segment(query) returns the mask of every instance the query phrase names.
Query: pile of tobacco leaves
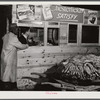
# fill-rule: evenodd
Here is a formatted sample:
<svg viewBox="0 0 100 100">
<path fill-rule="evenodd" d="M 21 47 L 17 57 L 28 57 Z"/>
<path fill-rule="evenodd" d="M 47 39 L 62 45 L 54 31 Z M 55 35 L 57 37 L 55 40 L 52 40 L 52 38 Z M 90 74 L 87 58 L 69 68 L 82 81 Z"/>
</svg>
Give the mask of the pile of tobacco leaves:
<svg viewBox="0 0 100 100">
<path fill-rule="evenodd" d="M 96 80 L 100 80 L 100 56 L 96 56 L 96 55 L 91 54 L 89 55 L 81 55 L 71 56 L 68 58 L 61 61 L 60 63 L 56 64 L 45 72 L 44 74 L 46 74 L 49 79 L 57 79 L 62 80 L 62 81 L 71 83 L 79 85 L 88 85 L 92 84 L 96 82 Z"/>
</svg>

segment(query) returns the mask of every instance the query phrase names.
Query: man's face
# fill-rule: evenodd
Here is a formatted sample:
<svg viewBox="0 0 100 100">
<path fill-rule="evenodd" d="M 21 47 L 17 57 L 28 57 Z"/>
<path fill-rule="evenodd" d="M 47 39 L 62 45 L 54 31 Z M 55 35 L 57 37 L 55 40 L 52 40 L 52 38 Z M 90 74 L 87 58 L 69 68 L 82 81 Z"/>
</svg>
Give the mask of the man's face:
<svg viewBox="0 0 100 100">
<path fill-rule="evenodd" d="M 29 38 L 32 38 L 36 37 L 36 33 L 34 32 L 30 32 L 29 34 Z"/>
<path fill-rule="evenodd" d="M 29 38 L 30 32 L 30 31 L 29 29 L 26 33 Z"/>
</svg>

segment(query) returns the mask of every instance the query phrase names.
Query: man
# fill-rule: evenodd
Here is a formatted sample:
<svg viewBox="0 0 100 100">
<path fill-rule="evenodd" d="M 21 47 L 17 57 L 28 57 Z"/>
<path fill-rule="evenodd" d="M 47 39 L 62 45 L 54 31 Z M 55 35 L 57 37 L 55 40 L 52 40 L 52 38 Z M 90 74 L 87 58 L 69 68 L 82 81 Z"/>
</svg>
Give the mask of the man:
<svg viewBox="0 0 100 100">
<path fill-rule="evenodd" d="M 39 41 L 40 43 L 39 38 L 37 35 L 37 29 L 35 28 L 30 28 L 30 35 L 28 37 L 28 41 L 27 41 L 29 45 L 30 46 L 34 46 L 39 45 Z"/>
<path fill-rule="evenodd" d="M 4 90 L 9 90 L 16 89 L 17 87 L 17 82 L 16 84 L 17 78 L 17 51 L 20 50 L 27 49 L 28 47 L 28 45 L 27 44 L 23 44 L 19 41 L 17 37 L 18 31 L 17 25 L 15 24 L 11 24 L 10 28 L 10 32 L 4 35 L 3 40 L 3 46 L 1 56 L 1 79 L 3 83 Z"/>
<path fill-rule="evenodd" d="M 20 29 L 21 29 L 19 34 L 18 37 L 19 41 L 23 44 L 27 44 L 27 38 L 29 37 L 30 33 L 30 28 L 28 27 L 20 27 Z"/>
</svg>

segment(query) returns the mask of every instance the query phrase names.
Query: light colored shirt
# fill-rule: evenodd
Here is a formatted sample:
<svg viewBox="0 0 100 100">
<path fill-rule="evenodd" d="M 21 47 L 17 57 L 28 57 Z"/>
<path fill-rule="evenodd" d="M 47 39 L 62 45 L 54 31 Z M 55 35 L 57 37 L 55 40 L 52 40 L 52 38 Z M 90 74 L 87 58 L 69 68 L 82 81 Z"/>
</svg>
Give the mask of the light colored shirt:
<svg viewBox="0 0 100 100">
<path fill-rule="evenodd" d="M 26 35 L 22 33 L 22 34 L 27 40 L 27 36 Z"/>
</svg>

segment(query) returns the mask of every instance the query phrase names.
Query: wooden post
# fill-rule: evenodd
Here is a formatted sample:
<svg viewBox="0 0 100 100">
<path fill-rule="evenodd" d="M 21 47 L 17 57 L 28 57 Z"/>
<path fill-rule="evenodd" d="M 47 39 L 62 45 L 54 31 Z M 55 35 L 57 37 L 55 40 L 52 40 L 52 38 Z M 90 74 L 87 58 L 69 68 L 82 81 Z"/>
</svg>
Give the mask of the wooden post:
<svg viewBox="0 0 100 100">
<path fill-rule="evenodd" d="M 44 46 L 47 46 L 47 22 L 45 22 L 44 25 Z"/>
<path fill-rule="evenodd" d="M 77 33 L 77 45 L 80 46 L 81 45 L 82 33 L 82 24 L 78 24 Z"/>
<path fill-rule="evenodd" d="M 6 29 L 6 33 L 10 32 L 9 31 L 9 19 L 7 17 L 6 21 L 7 21 Z"/>
</svg>

